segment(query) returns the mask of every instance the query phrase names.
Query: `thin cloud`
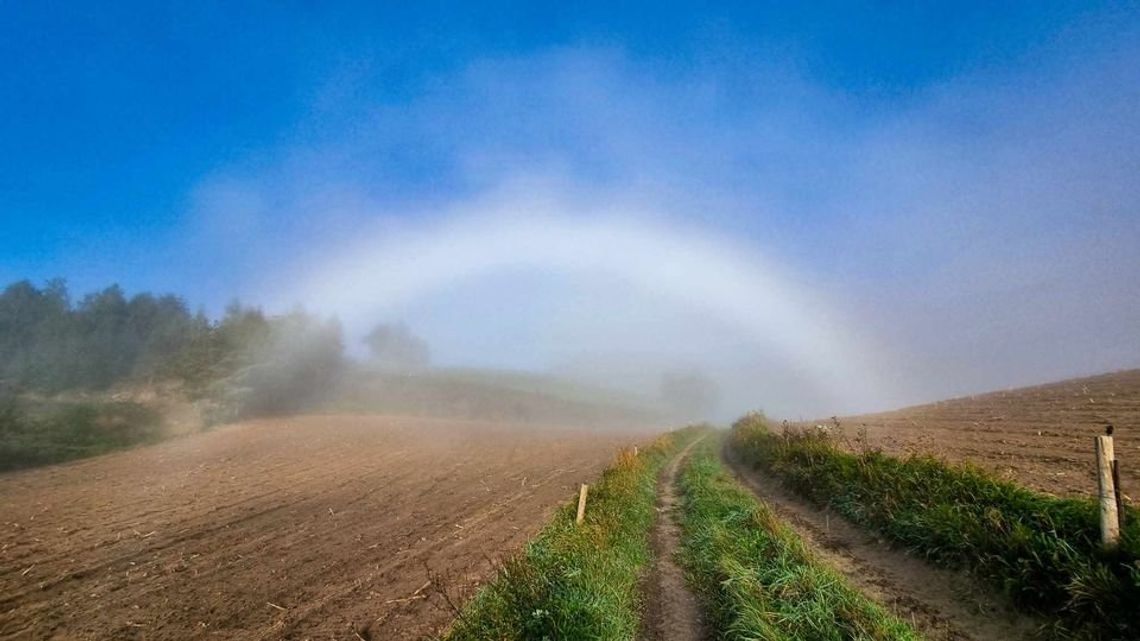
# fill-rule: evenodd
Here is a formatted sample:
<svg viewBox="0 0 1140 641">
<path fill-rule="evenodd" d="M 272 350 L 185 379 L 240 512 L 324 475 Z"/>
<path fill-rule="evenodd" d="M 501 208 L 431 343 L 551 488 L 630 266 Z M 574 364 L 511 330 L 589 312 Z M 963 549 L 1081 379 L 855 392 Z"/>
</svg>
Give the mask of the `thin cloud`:
<svg viewBox="0 0 1140 641">
<path fill-rule="evenodd" d="M 1040 62 L 1002 73 L 976 71 L 894 100 L 845 95 L 813 82 L 787 61 L 720 63 L 671 71 L 611 49 L 561 49 L 533 56 L 479 61 L 457 74 L 438 77 L 409 102 L 387 103 L 366 91 L 330 88 L 340 107 L 322 101 L 318 113 L 336 126 L 298 127 L 299 136 L 266 153 L 279 161 L 266 166 L 220 168 L 271 199 L 255 229 L 272 229 L 261 262 L 263 299 L 282 306 L 297 300 L 347 316 L 351 327 L 364 327 L 371 315 L 410 314 L 468 361 L 502 362 L 500 340 L 485 355 L 455 336 L 491 337 L 493 328 L 465 323 L 462 288 L 518 287 L 520 293 L 497 321 L 518 331 L 511 364 L 558 368 L 574 353 L 550 349 L 548 336 L 581 343 L 596 359 L 651 361 L 664 354 L 717 374 L 732 408 L 760 404 L 790 414 L 866 409 L 1140 364 L 1137 209 L 1140 137 L 1138 47 L 1115 39 L 1082 49 L 1064 39 L 1039 52 Z M 575 333 L 560 301 L 585 292 L 595 315 L 612 314 L 615 329 L 630 319 L 674 317 L 641 341 L 597 340 L 598 323 L 584 321 Z M 669 284 L 635 306 L 594 281 L 600 272 L 633 283 L 641 295 L 661 281 Z M 548 279 L 518 276 L 520 264 L 553 269 Z M 706 324 L 692 322 L 692 309 L 714 310 Z M 373 83 L 367 73 L 353 73 L 337 82 Z M 705 348 L 654 352 L 664 342 Z M 676 238 L 692 239 L 701 250 L 669 245 Z M 629 256 L 606 240 L 628 242 Z"/>
</svg>

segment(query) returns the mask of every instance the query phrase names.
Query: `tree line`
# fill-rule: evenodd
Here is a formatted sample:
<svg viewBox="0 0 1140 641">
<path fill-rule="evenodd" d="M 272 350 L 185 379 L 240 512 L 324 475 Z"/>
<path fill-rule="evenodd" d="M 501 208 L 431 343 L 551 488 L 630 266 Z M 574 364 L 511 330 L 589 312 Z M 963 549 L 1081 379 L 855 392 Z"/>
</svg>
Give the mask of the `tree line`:
<svg viewBox="0 0 1140 641">
<path fill-rule="evenodd" d="M 324 319 L 299 310 L 278 316 L 268 316 L 258 309 L 236 302 L 229 305 L 220 319 L 211 319 L 201 311 L 193 312 L 179 295 L 142 293 L 129 297 L 116 284 L 73 301 L 64 281 L 56 279 L 40 287 L 26 280 L 8 285 L 0 296 L 0 392 L 54 394 L 71 390 L 96 391 L 127 383 L 180 382 L 191 398 L 215 398 L 230 419 L 245 414 L 292 411 L 334 383 L 344 364 L 343 330 L 335 319 Z"/>
</svg>

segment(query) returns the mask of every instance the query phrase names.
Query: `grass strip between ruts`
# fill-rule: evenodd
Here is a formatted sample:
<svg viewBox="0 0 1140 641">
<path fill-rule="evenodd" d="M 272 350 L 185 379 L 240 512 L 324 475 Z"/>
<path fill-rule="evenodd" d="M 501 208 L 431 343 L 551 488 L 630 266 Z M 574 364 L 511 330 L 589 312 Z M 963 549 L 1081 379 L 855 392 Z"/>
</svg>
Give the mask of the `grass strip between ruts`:
<svg viewBox="0 0 1140 641">
<path fill-rule="evenodd" d="M 790 528 L 782 523 L 770 509 L 734 479 L 717 459 L 719 439 L 709 439 L 697 445 L 679 477 L 682 493 L 682 558 L 691 582 L 701 596 L 717 639 L 748 641 L 836 641 L 845 640 L 906 641 L 922 639 L 918 633 L 847 583 L 841 575 L 817 559 Z"/>
</svg>

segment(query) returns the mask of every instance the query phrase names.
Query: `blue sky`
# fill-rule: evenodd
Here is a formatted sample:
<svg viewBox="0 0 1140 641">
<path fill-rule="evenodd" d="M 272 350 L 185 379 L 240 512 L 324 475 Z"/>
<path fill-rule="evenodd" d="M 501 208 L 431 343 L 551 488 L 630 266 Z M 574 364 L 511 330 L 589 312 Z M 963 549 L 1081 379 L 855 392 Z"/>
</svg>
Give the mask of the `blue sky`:
<svg viewBox="0 0 1140 641">
<path fill-rule="evenodd" d="M 66 277 L 78 293 L 115 281 L 129 289 L 175 291 L 214 312 L 235 296 L 273 306 L 305 298 L 294 286 L 367 232 L 383 236 L 394 227 L 429 225 L 503 194 L 555 194 L 571 217 L 599 202 L 625 202 L 671 225 L 688 225 L 749 247 L 842 311 L 849 326 L 903 361 L 898 377 L 951 382 L 918 385 L 908 398 L 1140 364 L 1136 342 L 1140 180 L 1140 10 L 1129 2 L 919 3 L 749 3 L 703 6 L 501 3 L 241 3 L 117 3 L 110 5 L 3 2 L 0 13 L 0 279 Z M 506 334 L 531 336 L 560 297 L 526 278 L 526 287 L 484 282 L 398 308 L 457 360 L 480 360 L 471 344 L 502 345 Z M 446 321 L 461 311 L 453 301 L 477 299 L 521 310 L 509 317 L 487 313 L 474 341 Z M 977 374 L 996 349 L 1002 365 Z M 939 362 L 943 375 L 914 363 Z M 534 365 L 536 357 L 501 364 Z"/>
<path fill-rule="evenodd" d="M 60 271 L 76 237 L 132 238 L 166 230 L 184 217 L 187 195 L 202 178 L 224 165 L 271 162 L 277 143 L 299 134 L 320 137 L 325 129 L 336 130 L 364 100 L 393 105 L 411 101 L 439 78 L 483 59 L 535 55 L 560 47 L 614 48 L 665 77 L 690 72 L 695 66 L 748 66 L 749 57 L 762 64 L 765 54 L 796 65 L 804 74 L 853 103 L 845 118 L 872 118 L 879 110 L 905 109 L 912 94 L 968 70 L 990 70 L 1033 63 L 1026 58 L 1074 24 L 1124 9 L 1085 3 L 893 3 L 745 3 L 716 7 L 592 4 L 541 8 L 532 3 L 411 3 L 415 8 L 385 7 L 396 3 L 240 3 L 110 3 L 10 3 L 1 7 L 0 54 L 6 62 L 0 72 L 0 137 L 9 151 L 0 160 L 0 202 L 4 217 L 3 253 L 37 278 Z M 383 189 L 397 192 L 438 189 L 440 181 L 455 188 L 446 153 L 406 149 L 417 141 L 394 137 Z M 352 78 L 329 122 L 304 126 L 315 100 L 336 78 Z"/>
</svg>

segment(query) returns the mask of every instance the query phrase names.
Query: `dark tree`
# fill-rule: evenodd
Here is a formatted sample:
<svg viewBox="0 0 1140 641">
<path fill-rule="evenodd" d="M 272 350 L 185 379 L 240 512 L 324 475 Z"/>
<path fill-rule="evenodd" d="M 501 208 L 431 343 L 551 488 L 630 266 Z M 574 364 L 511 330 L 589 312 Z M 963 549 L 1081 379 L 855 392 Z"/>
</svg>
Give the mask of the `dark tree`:
<svg viewBox="0 0 1140 641">
<path fill-rule="evenodd" d="M 403 370 L 412 370 L 424 368 L 430 363 L 430 349 L 426 341 L 414 335 L 404 323 L 377 325 L 364 339 L 376 362 L 386 367 Z"/>
<path fill-rule="evenodd" d="M 296 411 L 325 397 L 337 384 L 344 365 L 342 328 L 336 319 L 326 321 L 297 310 L 290 314 L 268 320 L 269 333 L 264 340 L 251 343 L 251 350 L 243 355 L 243 366 L 233 376 L 231 387 L 237 392 L 237 415 L 277 414 Z"/>
<path fill-rule="evenodd" d="M 9 285 L 0 296 L 0 387 L 10 390 L 23 390 L 53 393 L 71 389 L 100 390 L 124 383 L 180 381 L 192 397 L 235 397 L 234 390 L 241 389 L 241 401 L 222 403 L 236 414 L 293 410 L 328 387 L 340 372 L 343 358 L 343 338 L 339 322 L 319 319 L 302 311 L 271 318 L 258 309 L 231 302 L 220 321 L 213 322 L 201 312 L 192 316 L 183 300 L 177 296 L 142 293 L 128 299 L 117 284 L 84 297 L 77 306 L 71 304 L 64 281 L 54 280 L 41 289 L 26 280 Z"/>
</svg>

